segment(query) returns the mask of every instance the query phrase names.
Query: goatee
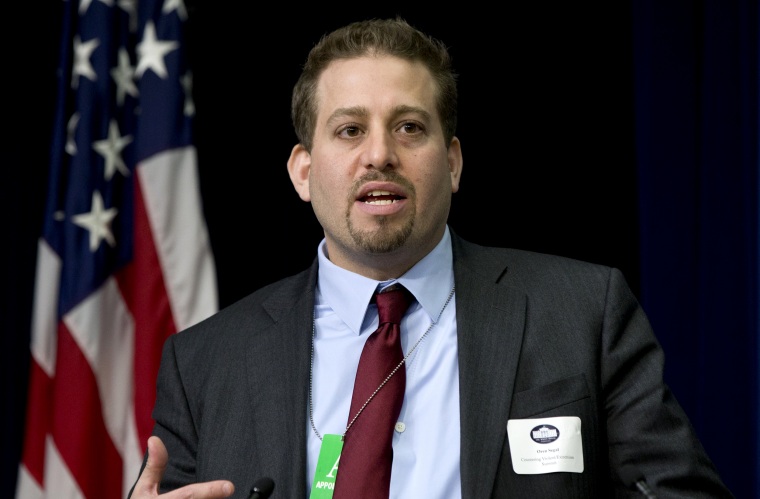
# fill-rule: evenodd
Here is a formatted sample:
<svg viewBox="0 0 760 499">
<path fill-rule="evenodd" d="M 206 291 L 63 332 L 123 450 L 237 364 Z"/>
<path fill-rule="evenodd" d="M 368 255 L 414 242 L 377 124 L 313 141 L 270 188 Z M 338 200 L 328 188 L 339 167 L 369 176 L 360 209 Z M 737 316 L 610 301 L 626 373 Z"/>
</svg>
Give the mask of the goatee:
<svg viewBox="0 0 760 499">
<path fill-rule="evenodd" d="M 350 219 L 348 221 L 348 227 L 349 233 L 355 243 L 366 252 L 379 254 L 392 252 L 403 247 L 406 242 L 412 233 L 414 222 L 414 217 L 408 218 L 401 227 L 396 227 L 392 225 L 387 217 L 380 217 L 377 221 L 379 226 L 377 229 L 369 231 L 356 229 Z"/>
</svg>

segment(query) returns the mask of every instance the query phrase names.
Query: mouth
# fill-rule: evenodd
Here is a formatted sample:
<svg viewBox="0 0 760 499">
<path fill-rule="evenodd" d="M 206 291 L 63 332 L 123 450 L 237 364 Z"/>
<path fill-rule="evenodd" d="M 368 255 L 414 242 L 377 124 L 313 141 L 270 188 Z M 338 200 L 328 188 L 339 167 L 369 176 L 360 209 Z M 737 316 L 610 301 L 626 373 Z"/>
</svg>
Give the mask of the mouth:
<svg viewBox="0 0 760 499">
<path fill-rule="evenodd" d="M 359 201 L 370 205 L 389 205 L 406 198 L 402 196 L 386 190 L 372 190 L 358 198 Z"/>
</svg>

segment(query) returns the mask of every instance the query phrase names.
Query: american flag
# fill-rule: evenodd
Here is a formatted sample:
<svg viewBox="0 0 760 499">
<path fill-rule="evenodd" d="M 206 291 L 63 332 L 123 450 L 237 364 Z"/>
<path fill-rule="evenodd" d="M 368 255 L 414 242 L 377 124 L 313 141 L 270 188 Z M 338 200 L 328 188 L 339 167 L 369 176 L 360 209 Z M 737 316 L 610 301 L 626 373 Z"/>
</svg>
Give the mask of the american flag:
<svg viewBox="0 0 760 499">
<path fill-rule="evenodd" d="M 182 0 L 63 0 L 58 93 L 44 225 L 38 248 L 31 344 L 31 368 L 23 453 L 16 494 L 18 499 L 47 498 L 124 498 L 137 476 L 153 423 L 151 417 L 161 348 L 165 338 L 217 312 L 216 272 L 202 209 L 192 124 L 194 114 L 188 58 L 183 41 L 187 12 Z"/>
</svg>

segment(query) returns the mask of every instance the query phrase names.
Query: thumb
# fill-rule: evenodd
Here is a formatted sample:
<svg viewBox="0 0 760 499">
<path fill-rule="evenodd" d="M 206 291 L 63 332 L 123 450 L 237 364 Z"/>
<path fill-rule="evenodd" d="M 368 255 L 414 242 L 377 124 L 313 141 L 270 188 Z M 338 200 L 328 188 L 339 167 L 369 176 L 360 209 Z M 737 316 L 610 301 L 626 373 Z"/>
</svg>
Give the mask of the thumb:
<svg viewBox="0 0 760 499">
<path fill-rule="evenodd" d="M 159 437 L 151 436 L 148 440 L 147 444 L 148 450 L 148 457 L 146 465 L 142 473 L 135 486 L 134 497 L 154 497 L 158 495 L 158 488 L 166 468 L 168 461 L 168 453 L 165 446 Z"/>
</svg>

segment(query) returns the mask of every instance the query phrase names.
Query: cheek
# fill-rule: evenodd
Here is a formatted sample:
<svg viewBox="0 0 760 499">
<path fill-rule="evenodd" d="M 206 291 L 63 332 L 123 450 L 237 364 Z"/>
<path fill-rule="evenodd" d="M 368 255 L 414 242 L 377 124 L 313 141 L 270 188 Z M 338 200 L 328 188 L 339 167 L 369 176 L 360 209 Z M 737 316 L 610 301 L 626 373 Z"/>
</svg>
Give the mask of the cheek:
<svg viewBox="0 0 760 499">
<path fill-rule="evenodd" d="M 322 150 L 322 154 L 312 155 L 312 173 L 315 181 L 319 183 L 322 189 L 328 192 L 335 192 L 339 190 L 345 192 L 357 179 L 363 172 L 362 168 L 358 167 L 359 162 L 354 154 L 340 154 L 335 152 L 326 154 Z"/>
<path fill-rule="evenodd" d="M 333 160 L 321 158 L 318 166 L 313 165 L 310 174 L 310 190 L 313 197 L 319 197 L 327 202 L 335 202 L 346 197 L 347 193 L 351 186 L 354 179 L 350 175 L 349 168 L 338 167 L 339 163 L 330 162 Z"/>
<path fill-rule="evenodd" d="M 452 177 L 447 158 L 438 155 L 434 157 L 428 158 L 426 164 L 430 166 L 419 171 L 417 177 L 412 179 L 417 187 L 434 196 L 439 195 L 444 191 L 450 193 L 452 188 Z"/>
<path fill-rule="evenodd" d="M 314 183 L 322 190 L 326 192 L 333 192 L 337 194 L 337 190 L 343 190 L 345 186 L 350 180 L 345 174 L 344 172 L 341 172 L 336 169 L 322 169 L 320 170 L 315 170 L 312 179 L 312 183 Z"/>
</svg>

